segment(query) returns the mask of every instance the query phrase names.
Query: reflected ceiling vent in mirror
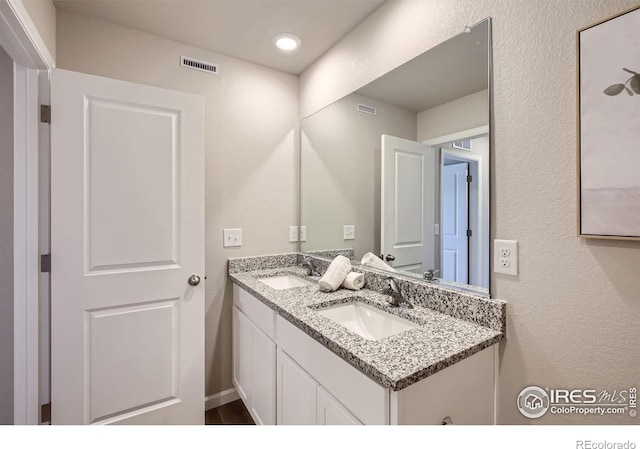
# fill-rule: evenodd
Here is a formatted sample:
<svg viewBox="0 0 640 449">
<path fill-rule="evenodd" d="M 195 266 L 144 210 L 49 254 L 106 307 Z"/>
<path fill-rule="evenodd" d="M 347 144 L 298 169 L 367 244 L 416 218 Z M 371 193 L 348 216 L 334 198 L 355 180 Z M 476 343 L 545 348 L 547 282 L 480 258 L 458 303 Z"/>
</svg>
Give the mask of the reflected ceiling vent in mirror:
<svg viewBox="0 0 640 449">
<path fill-rule="evenodd" d="M 462 140 L 453 142 L 452 147 L 458 149 L 467 151 L 471 151 L 471 140 L 469 139 L 464 139 L 466 140 Z"/>
<path fill-rule="evenodd" d="M 217 75 L 219 74 L 218 66 L 215 64 L 209 62 L 197 60 L 189 57 L 181 56 L 181 66 L 195 70 Z"/>
<path fill-rule="evenodd" d="M 358 104 L 357 107 L 357 111 L 368 114 L 372 115 L 376 115 L 377 114 L 376 109 L 375 107 L 369 106 L 362 104 Z"/>
</svg>

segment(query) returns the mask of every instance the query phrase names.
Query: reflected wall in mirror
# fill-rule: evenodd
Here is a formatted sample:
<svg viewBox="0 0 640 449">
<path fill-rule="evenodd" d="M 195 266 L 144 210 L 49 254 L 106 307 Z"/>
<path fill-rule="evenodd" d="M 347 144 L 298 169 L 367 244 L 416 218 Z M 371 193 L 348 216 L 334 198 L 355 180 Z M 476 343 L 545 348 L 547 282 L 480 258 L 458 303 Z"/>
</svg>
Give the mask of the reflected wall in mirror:
<svg viewBox="0 0 640 449">
<path fill-rule="evenodd" d="M 300 225 L 306 226 L 306 241 L 301 242 L 301 251 L 312 252 L 352 248 L 356 262 L 369 252 L 383 258 L 388 265 L 400 273 L 422 278 L 428 270 L 436 270 L 436 281 L 447 285 L 472 288 L 479 293 L 489 294 L 489 160 L 490 137 L 489 126 L 490 54 L 490 19 L 486 19 L 303 120 L 301 126 L 301 170 Z"/>
</svg>

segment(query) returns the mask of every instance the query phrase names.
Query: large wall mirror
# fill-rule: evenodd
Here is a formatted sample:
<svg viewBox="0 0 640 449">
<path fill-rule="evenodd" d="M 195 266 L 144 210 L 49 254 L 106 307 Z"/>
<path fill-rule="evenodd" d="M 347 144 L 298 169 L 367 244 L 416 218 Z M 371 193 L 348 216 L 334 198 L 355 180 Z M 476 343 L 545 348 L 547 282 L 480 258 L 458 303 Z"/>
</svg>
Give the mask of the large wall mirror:
<svg viewBox="0 0 640 449">
<path fill-rule="evenodd" d="M 358 261 L 370 251 L 399 273 L 419 278 L 436 269 L 434 282 L 471 289 L 489 295 L 489 252 L 490 126 L 491 20 L 486 19 L 455 36 L 334 103 L 303 119 L 301 126 L 301 171 L 300 226 L 306 226 L 306 240 L 300 244 L 302 252 L 320 252 L 346 248 L 353 249 L 353 261 Z"/>
</svg>

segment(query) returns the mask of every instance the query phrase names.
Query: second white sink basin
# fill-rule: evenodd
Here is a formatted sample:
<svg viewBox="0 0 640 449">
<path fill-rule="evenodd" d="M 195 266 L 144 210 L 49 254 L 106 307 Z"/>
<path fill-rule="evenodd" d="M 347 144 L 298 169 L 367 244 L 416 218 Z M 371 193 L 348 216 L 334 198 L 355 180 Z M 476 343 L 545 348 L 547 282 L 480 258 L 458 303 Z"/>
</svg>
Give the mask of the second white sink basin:
<svg viewBox="0 0 640 449">
<path fill-rule="evenodd" d="M 313 282 L 291 275 L 281 275 L 277 276 L 257 279 L 261 282 L 265 284 L 274 289 L 280 290 L 293 288 L 306 286 L 315 284 Z"/>
<path fill-rule="evenodd" d="M 388 337 L 420 326 L 410 321 L 383 311 L 358 301 L 355 301 L 330 307 L 319 311 L 321 315 L 332 320 L 364 338 L 373 341 Z"/>
</svg>

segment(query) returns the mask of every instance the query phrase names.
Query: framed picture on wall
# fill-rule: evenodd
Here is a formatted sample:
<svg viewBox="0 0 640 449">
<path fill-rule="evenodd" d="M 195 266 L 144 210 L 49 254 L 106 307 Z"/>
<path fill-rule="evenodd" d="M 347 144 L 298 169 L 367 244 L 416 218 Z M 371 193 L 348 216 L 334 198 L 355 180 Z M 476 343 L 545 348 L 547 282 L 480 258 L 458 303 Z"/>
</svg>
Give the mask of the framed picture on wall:
<svg viewBox="0 0 640 449">
<path fill-rule="evenodd" d="M 633 9 L 578 31 L 577 35 L 578 79 L 578 232 L 580 237 L 640 240 L 640 6 Z"/>
</svg>

